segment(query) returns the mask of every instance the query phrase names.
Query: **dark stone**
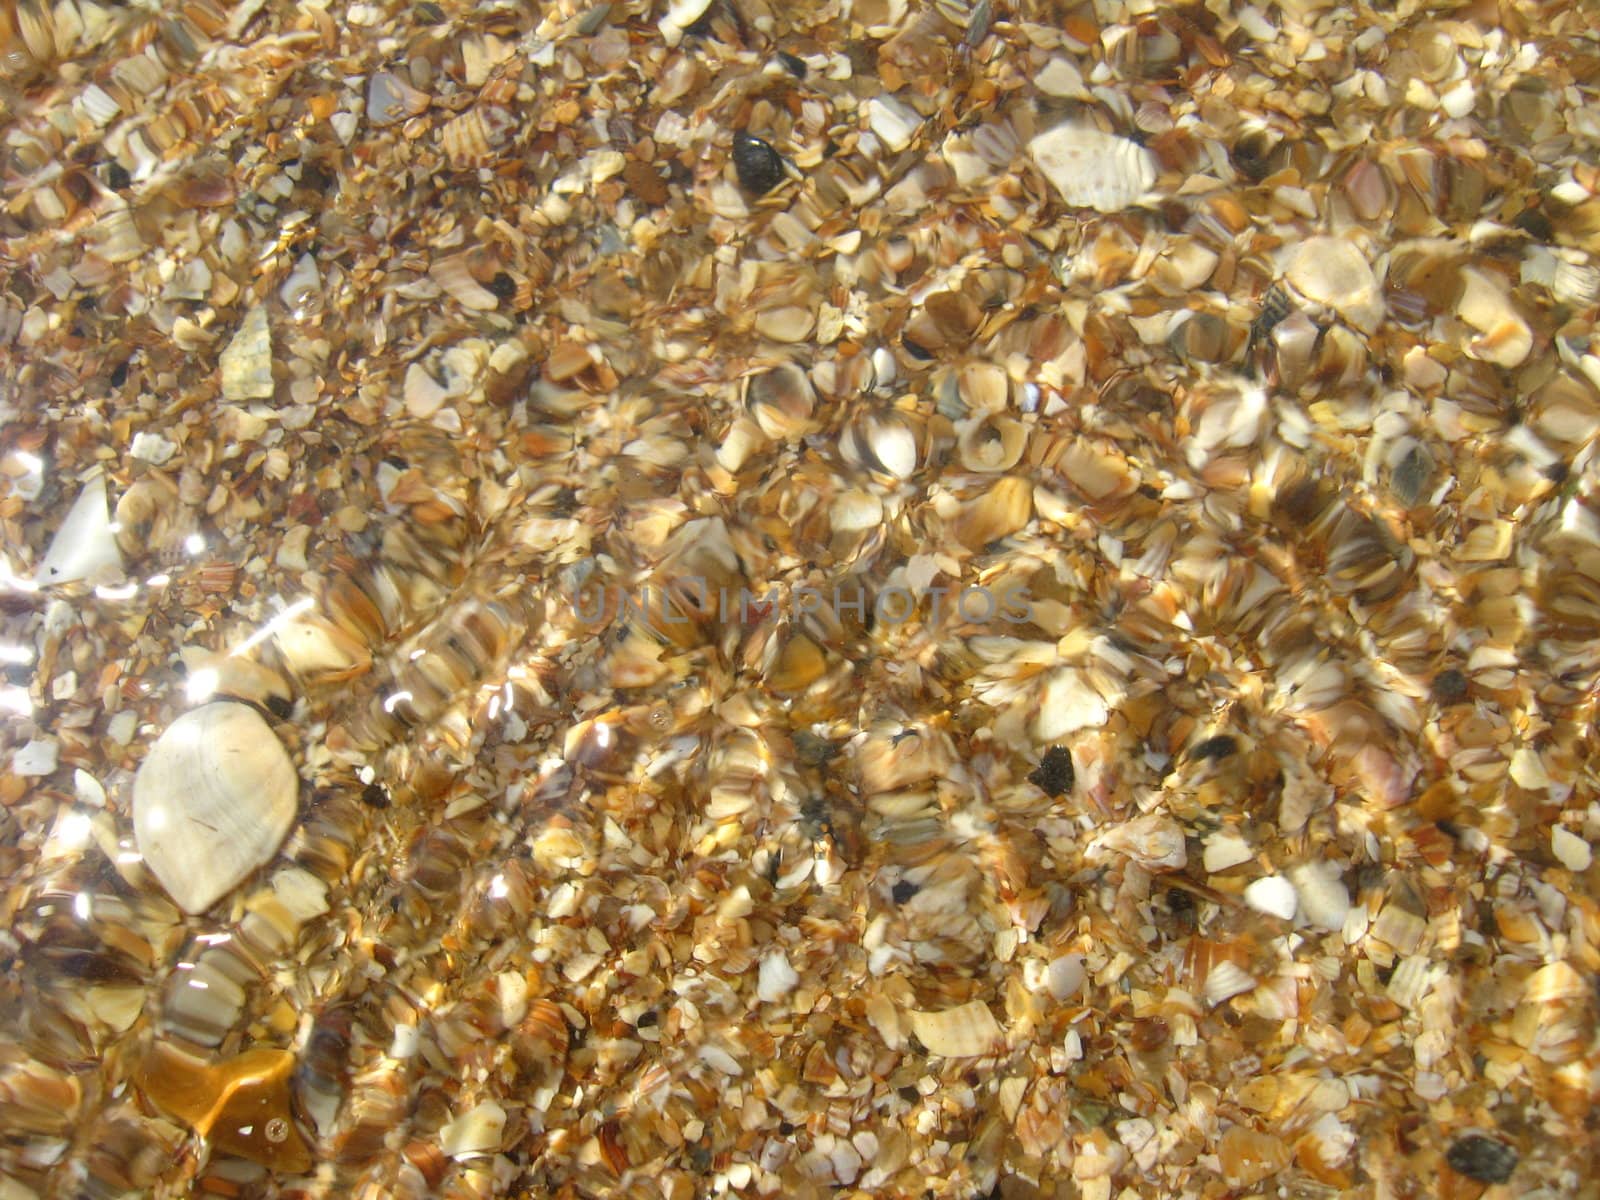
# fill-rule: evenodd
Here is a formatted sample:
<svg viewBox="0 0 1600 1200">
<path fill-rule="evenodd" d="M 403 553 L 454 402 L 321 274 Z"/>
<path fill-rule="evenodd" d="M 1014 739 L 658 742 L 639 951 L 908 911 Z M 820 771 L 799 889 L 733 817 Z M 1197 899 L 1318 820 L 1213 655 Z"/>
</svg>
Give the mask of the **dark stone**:
<svg viewBox="0 0 1600 1200">
<path fill-rule="evenodd" d="M 113 161 L 108 166 L 106 176 L 108 186 L 115 190 L 120 191 L 129 187 L 131 183 L 131 177 L 126 169 L 118 162 Z"/>
<path fill-rule="evenodd" d="M 112 388 L 120 388 L 125 385 L 128 375 L 128 364 L 125 360 L 112 369 L 109 379 Z"/>
<path fill-rule="evenodd" d="M 1061 746 L 1053 746 L 1046 752 L 1037 768 L 1026 777 L 1028 781 L 1052 797 L 1060 797 L 1071 791 L 1075 785 L 1075 772 L 1070 750 Z"/>
<path fill-rule="evenodd" d="M 1198 760 L 1223 758 L 1235 753 L 1238 748 L 1236 739 L 1229 735 L 1218 735 L 1202 740 L 1190 750 L 1190 758 Z"/>
<path fill-rule="evenodd" d="M 383 809 L 389 806 L 389 798 L 385 789 L 377 783 L 370 783 L 364 789 L 362 795 L 363 802 L 376 809 Z"/>
<path fill-rule="evenodd" d="M 1458 1140 L 1450 1146 L 1445 1157 L 1451 1168 L 1459 1174 L 1484 1183 L 1501 1184 L 1509 1180 L 1518 1162 L 1518 1156 L 1512 1148 L 1494 1139 L 1473 1133 Z"/>
<path fill-rule="evenodd" d="M 488 290 L 503 302 L 510 301 L 516 295 L 517 287 L 515 280 L 508 274 L 502 271 L 497 273 L 488 285 Z"/>
<path fill-rule="evenodd" d="M 1437 704 L 1446 705 L 1461 702 L 1468 694 L 1468 681 L 1462 672 L 1451 667 L 1439 673 L 1434 679 L 1432 685 L 1432 695 Z"/>
<path fill-rule="evenodd" d="M 764 195 L 778 186 L 786 178 L 782 158 L 770 144 L 741 130 L 734 135 L 732 157 L 740 185 L 748 192 L 757 196 Z"/>
<path fill-rule="evenodd" d="M 892 899 L 896 905 L 903 905 L 910 901 L 920 890 L 916 885 L 903 878 L 895 883 L 891 891 Z"/>
<path fill-rule="evenodd" d="M 1538 242 L 1548 242 L 1553 239 L 1554 229 L 1548 217 L 1538 207 L 1531 207 L 1526 209 L 1516 217 L 1513 223 L 1514 227 L 1527 233 Z"/>
<path fill-rule="evenodd" d="M 805 62 L 796 56 L 784 51 L 778 51 L 777 58 L 788 72 L 798 79 L 802 79 L 806 76 L 807 68 Z"/>
</svg>

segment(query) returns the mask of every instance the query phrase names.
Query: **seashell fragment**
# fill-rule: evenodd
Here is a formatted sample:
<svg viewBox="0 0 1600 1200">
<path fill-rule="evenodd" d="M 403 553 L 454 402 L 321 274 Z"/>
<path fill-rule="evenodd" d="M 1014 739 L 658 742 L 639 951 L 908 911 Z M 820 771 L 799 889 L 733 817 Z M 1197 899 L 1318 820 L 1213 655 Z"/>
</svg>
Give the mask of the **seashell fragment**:
<svg viewBox="0 0 1600 1200">
<path fill-rule="evenodd" d="M 491 1153 L 498 1149 L 506 1121 L 506 1111 L 492 1100 L 486 1100 L 442 1127 L 440 1131 L 441 1149 L 450 1158 L 463 1159 Z"/>
<path fill-rule="evenodd" d="M 63 584 L 87 579 L 112 570 L 120 574 L 122 563 L 110 516 L 105 479 L 97 470 L 93 477 L 86 482 L 55 535 L 35 574 L 36 581 L 41 584 Z"/>
<path fill-rule="evenodd" d="M 970 550 L 978 551 L 989 544 L 1016 533 L 1025 527 L 1032 516 L 1032 485 L 1022 476 L 1003 476 L 986 492 L 964 503 L 947 527 L 957 542 Z"/>
<path fill-rule="evenodd" d="M 1568 869 L 1579 873 L 1587 871 L 1593 860 L 1592 848 L 1584 838 L 1561 826 L 1554 826 L 1551 830 L 1551 846 L 1554 857 Z"/>
<path fill-rule="evenodd" d="M 1342 931 L 1350 906 L 1349 894 L 1335 865 L 1308 863 L 1293 868 L 1288 875 L 1295 888 L 1300 913 L 1309 924 L 1333 932 Z"/>
<path fill-rule="evenodd" d="M 1117 212 L 1137 204 L 1151 189 L 1157 176 L 1155 156 L 1136 143 L 1087 126 L 1067 124 L 1034 136 L 1027 147 L 1037 166 L 1070 206 L 1091 208 L 1101 212 Z"/>
<path fill-rule="evenodd" d="M 274 391 L 272 371 L 272 349 L 266 307 L 258 304 L 248 311 L 236 334 L 222 353 L 220 362 L 223 398 L 231 402 L 270 398 Z"/>
<path fill-rule="evenodd" d="M 664 42 L 670 47 L 677 46 L 687 30 L 703 17 L 711 5 L 711 0 L 674 0 L 658 23 Z"/>
<path fill-rule="evenodd" d="M 795 988 L 801 980 L 781 948 L 770 952 L 761 959 L 758 976 L 758 998 L 765 1003 L 774 1003 L 784 1000 Z"/>
<path fill-rule="evenodd" d="M 183 714 L 166 729 L 143 761 L 134 780 L 133 813 L 137 846 L 148 867 L 185 913 L 202 913 L 272 857 L 292 826 L 297 808 L 299 780 L 287 754 L 268 724 L 253 709 L 238 703 L 216 701 Z"/>
<path fill-rule="evenodd" d="M 1473 268 L 1462 268 L 1461 275 L 1464 285 L 1458 308 L 1459 315 L 1466 324 L 1480 331 L 1482 336 L 1471 340 L 1465 348 L 1469 355 L 1507 369 L 1517 366 L 1527 358 L 1533 348 L 1532 332 L 1525 320 L 1517 313 L 1505 291 L 1485 273 Z"/>
<path fill-rule="evenodd" d="M 1224 1177 L 1230 1186 L 1238 1188 L 1251 1188 L 1286 1168 L 1291 1162 L 1291 1149 L 1279 1138 L 1271 1134 L 1258 1132 L 1236 1124 L 1224 1134 L 1218 1145 L 1218 1155 Z"/>
<path fill-rule="evenodd" d="M 1027 446 L 1028 434 L 1026 426 L 1011 417 L 991 415 L 962 422 L 957 425 L 958 451 L 962 465 L 973 472 L 1001 472 L 1009 470 L 1020 460 Z"/>
<path fill-rule="evenodd" d="M 921 124 L 921 117 L 914 109 L 891 96 L 885 95 L 868 100 L 866 106 L 869 126 L 891 153 L 898 153 L 908 147 Z"/>
<path fill-rule="evenodd" d="M 367 115 L 372 124 L 380 127 L 398 123 L 425 110 L 431 101 L 428 95 L 419 91 L 389 71 L 381 71 L 374 74 L 369 82 L 366 104 Z"/>
<path fill-rule="evenodd" d="M 137 1086 L 157 1107 L 185 1122 L 220 1151 L 245 1158 L 277 1171 L 298 1175 L 311 1167 L 311 1154 L 293 1119 L 288 1099 L 296 1057 L 285 1049 L 256 1048 L 212 1065 L 164 1043 L 158 1043 L 143 1060 L 133 1078 Z"/>
<path fill-rule="evenodd" d="M 939 1011 L 909 1011 L 907 1015 L 913 1033 L 932 1054 L 950 1058 L 974 1057 L 995 1052 L 1003 1045 L 1004 1035 L 987 1005 L 978 999 L 958 1007 Z"/>
<path fill-rule="evenodd" d="M 301 255 L 279 289 L 279 297 L 288 309 L 299 319 L 313 314 L 321 309 L 322 280 L 314 256 L 308 253 Z"/>
<path fill-rule="evenodd" d="M 470 109 L 446 123 L 440 131 L 441 144 L 454 166 L 480 165 L 490 160 L 505 141 L 514 123 L 512 116 L 503 108 L 496 106 L 479 106 Z"/>
<path fill-rule="evenodd" d="M 1286 878 L 1280 875 L 1274 875 L 1255 880 L 1245 888 L 1243 896 L 1246 905 L 1256 911 L 1286 920 L 1293 920 L 1298 907 L 1298 898 L 1293 884 Z"/>
<path fill-rule="evenodd" d="M 916 433 L 898 414 L 892 412 L 881 415 L 869 415 L 849 428 L 843 439 L 847 459 L 871 470 L 877 471 L 899 480 L 908 479 L 917 469 L 918 455 Z"/>
<path fill-rule="evenodd" d="M 808 430 L 816 399 L 810 380 L 804 371 L 796 365 L 785 363 L 746 378 L 744 390 L 745 404 L 764 434 L 776 440 L 796 440 Z"/>
<path fill-rule="evenodd" d="M 1124 855 L 1148 871 L 1181 870 L 1187 865 L 1186 841 L 1182 828 L 1171 818 L 1158 813 L 1151 813 L 1127 821 L 1097 837 L 1091 847 L 1091 853 L 1108 850 Z"/>
<path fill-rule="evenodd" d="M 1057 957 L 1050 962 L 1046 970 L 1046 986 L 1052 997 L 1059 1001 L 1065 1001 L 1078 992 L 1084 984 L 1087 975 L 1082 954 L 1069 954 Z"/>
<path fill-rule="evenodd" d="M 1306 239 L 1294 252 L 1286 272 L 1287 281 L 1306 299 L 1331 308 L 1357 328 L 1371 333 L 1382 319 L 1384 306 L 1377 280 L 1365 256 L 1352 242 L 1339 237 L 1322 236 Z"/>
<path fill-rule="evenodd" d="M 473 311 L 492 312 L 499 306 L 499 299 L 472 276 L 467 254 L 459 254 L 435 261 L 430 268 L 430 277 L 449 295 L 464 307 Z"/>
</svg>

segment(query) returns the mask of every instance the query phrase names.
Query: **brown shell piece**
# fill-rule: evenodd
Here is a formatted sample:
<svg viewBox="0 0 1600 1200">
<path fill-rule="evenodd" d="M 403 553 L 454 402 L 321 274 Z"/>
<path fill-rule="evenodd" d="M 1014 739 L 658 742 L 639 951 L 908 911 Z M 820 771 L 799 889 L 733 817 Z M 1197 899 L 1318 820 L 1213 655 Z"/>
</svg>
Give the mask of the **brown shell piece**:
<svg viewBox="0 0 1600 1200">
<path fill-rule="evenodd" d="M 165 1112 L 181 1120 L 220 1151 L 246 1158 L 280 1173 L 297 1174 L 310 1169 L 311 1152 L 295 1122 L 290 1106 L 290 1079 L 297 1059 L 290 1051 L 259 1047 L 210 1065 L 165 1043 L 157 1043 L 144 1057 L 134 1075 L 135 1083 L 150 1101 Z"/>
</svg>

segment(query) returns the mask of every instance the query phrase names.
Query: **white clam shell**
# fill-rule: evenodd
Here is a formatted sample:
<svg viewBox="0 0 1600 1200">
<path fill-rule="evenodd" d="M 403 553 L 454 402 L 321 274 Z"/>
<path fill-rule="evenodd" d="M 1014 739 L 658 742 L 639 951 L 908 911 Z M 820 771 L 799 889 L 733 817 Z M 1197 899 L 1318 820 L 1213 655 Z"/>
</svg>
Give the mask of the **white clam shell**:
<svg viewBox="0 0 1600 1200">
<path fill-rule="evenodd" d="M 203 912 L 273 856 L 293 824 L 297 808 L 299 780 L 287 753 L 266 721 L 249 706 L 231 702 L 215 702 L 198 707 L 177 718 L 159 738 L 139 768 L 133 788 L 133 816 L 137 846 L 148 867 L 182 909 L 191 914 Z"/>
<path fill-rule="evenodd" d="M 994 1053 L 1004 1045 L 1004 1035 L 990 1010 L 982 1001 L 975 1000 L 958 1007 L 939 1011 L 909 1011 L 907 1015 L 912 1031 L 932 1055 L 956 1058 L 973 1057 Z"/>
<path fill-rule="evenodd" d="M 1054 185 L 1068 205 L 1113 213 L 1134 206 L 1148 195 L 1157 177 L 1155 156 L 1135 142 L 1108 134 L 1089 126 L 1067 124 L 1036 135 L 1027 147 L 1040 172 Z"/>
</svg>

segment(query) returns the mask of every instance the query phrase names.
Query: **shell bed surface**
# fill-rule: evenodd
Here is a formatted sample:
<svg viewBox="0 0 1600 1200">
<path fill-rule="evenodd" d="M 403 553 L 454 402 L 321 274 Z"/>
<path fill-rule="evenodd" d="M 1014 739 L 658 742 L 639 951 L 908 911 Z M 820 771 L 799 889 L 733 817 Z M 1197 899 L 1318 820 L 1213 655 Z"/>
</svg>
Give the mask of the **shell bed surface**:
<svg viewBox="0 0 1600 1200">
<path fill-rule="evenodd" d="M 0 1196 L 649 1197 L 1595 1197 L 1600 1076 L 1600 800 L 1592 754 L 1600 670 L 1600 9 L 1520 0 L 1388 5 L 696 0 L 521 4 L 16 1 L 0 24 Z M 248 703 L 300 780 L 292 827 L 273 855 L 186 915 L 136 846 L 134 778 L 185 712 Z"/>
</svg>

